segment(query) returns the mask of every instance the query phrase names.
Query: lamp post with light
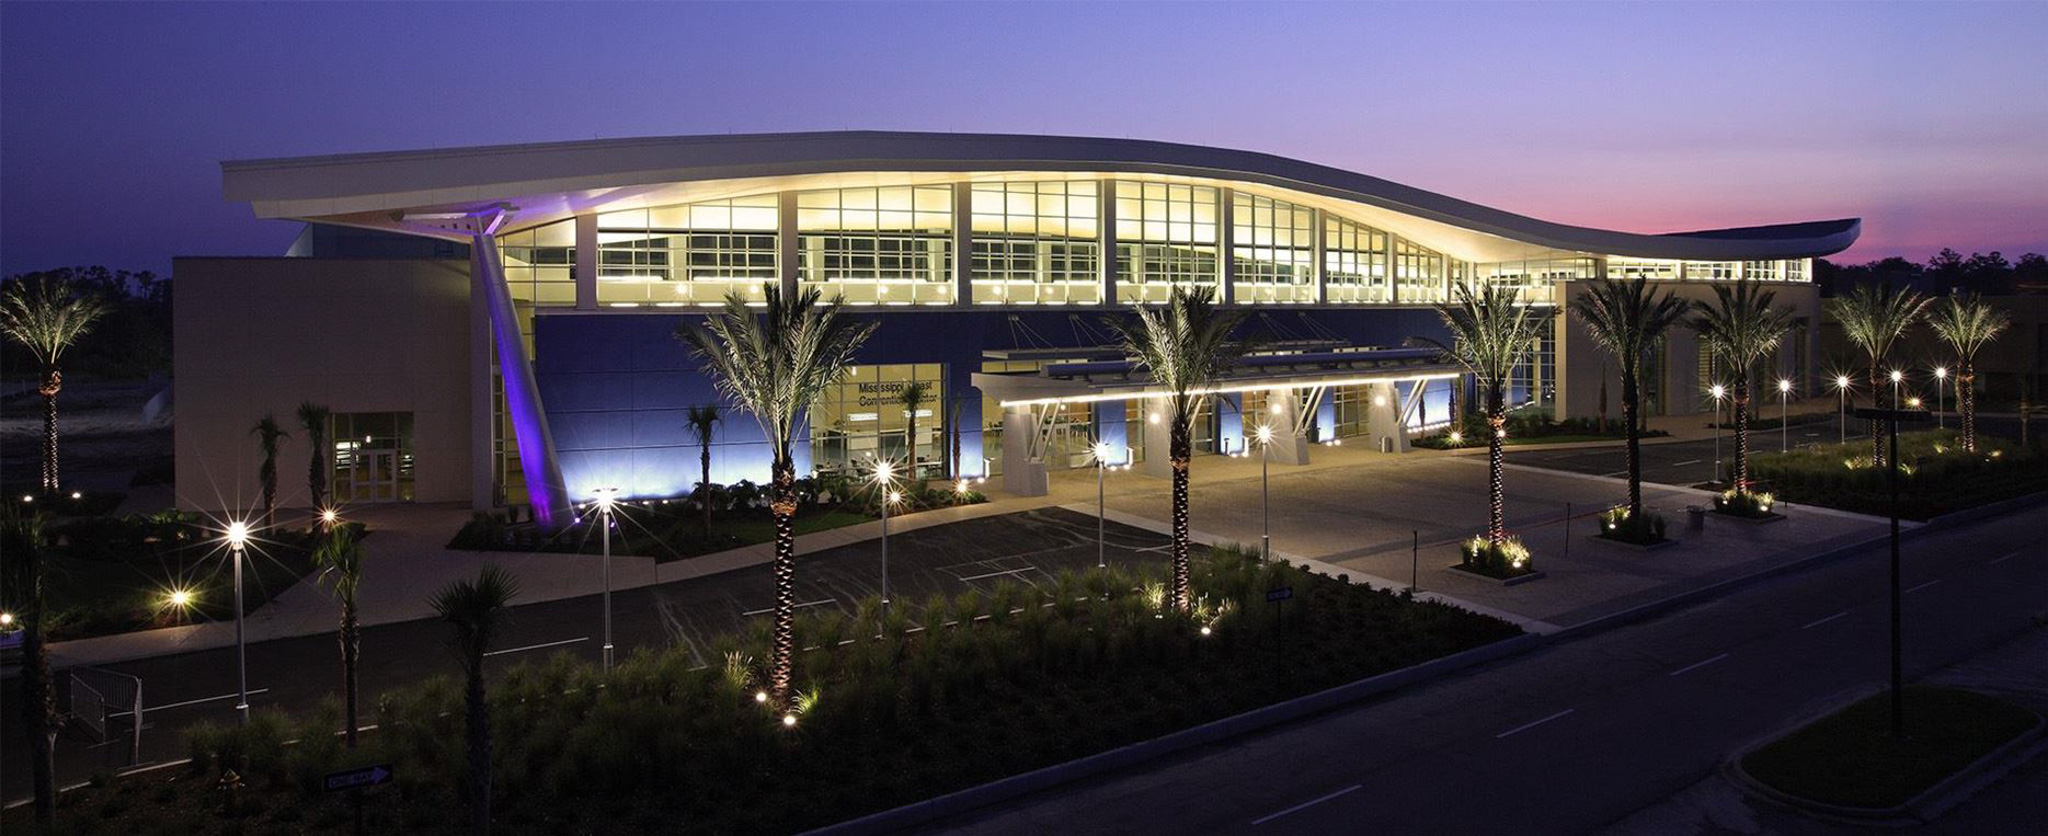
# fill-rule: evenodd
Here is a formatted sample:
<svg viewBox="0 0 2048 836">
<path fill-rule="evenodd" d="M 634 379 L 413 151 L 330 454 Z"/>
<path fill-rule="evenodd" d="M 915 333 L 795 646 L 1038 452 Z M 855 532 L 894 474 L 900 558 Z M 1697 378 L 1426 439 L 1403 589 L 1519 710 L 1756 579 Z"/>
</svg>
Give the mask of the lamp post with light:
<svg viewBox="0 0 2048 836">
<path fill-rule="evenodd" d="M 1778 390 L 1781 397 L 1781 453 L 1789 452 L 1789 395 L 1792 389 L 1792 382 L 1788 379 L 1779 379 L 1778 384 Z"/>
<path fill-rule="evenodd" d="M 1846 400 L 1852 384 L 1851 379 L 1845 375 L 1837 375 L 1833 382 L 1838 390 L 1838 408 L 1839 434 L 1838 443 L 1846 445 Z"/>
<path fill-rule="evenodd" d="M 601 650 L 603 670 L 608 673 L 611 669 L 614 655 L 612 624 L 611 581 L 611 538 L 610 533 L 613 523 L 617 488 L 603 488 L 594 491 L 600 514 L 602 551 L 603 615 L 603 642 Z"/>
<path fill-rule="evenodd" d="M 243 521 L 233 521 L 227 528 L 225 536 L 233 563 L 234 602 L 237 668 L 238 672 L 238 700 L 235 708 L 245 726 L 249 720 L 248 693 L 246 671 L 246 651 L 244 617 L 243 567 L 244 555 L 249 535 L 248 524 Z"/>
<path fill-rule="evenodd" d="M 1255 436 L 1260 446 L 1261 452 L 1262 533 L 1261 559 L 1271 561 L 1269 466 L 1270 458 L 1270 446 L 1275 436 L 1271 425 L 1263 425 L 1257 428 Z"/>
<path fill-rule="evenodd" d="M 1943 413 L 1944 405 L 1944 386 L 1948 371 L 1945 367 L 1939 366 L 1934 369 L 1934 374 L 1937 384 L 1937 403 L 1935 411 L 1938 429 L 1945 429 L 1945 417 Z"/>
<path fill-rule="evenodd" d="M 894 467 L 892 462 L 885 460 L 875 460 L 870 479 L 876 484 L 880 498 L 881 554 L 881 603 L 885 614 L 891 603 L 888 584 L 888 526 L 890 505 L 899 500 L 902 496 L 894 490 Z"/>
<path fill-rule="evenodd" d="M 1721 412 L 1722 402 L 1727 394 L 1726 388 L 1718 383 L 1711 386 L 1709 391 L 1715 402 L 1714 425 L 1715 450 L 1714 481 L 1718 484 L 1721 480 L 1722 468 L 1721 445 L 1722 428 L 1721 423 Z"/>
<path fill-rule="evenodd" d="M 1098 478 L 1098 569 L 1106 569 L 1106 521 L 1105 476 L 1108 465 L 1108 456 L 1111 450 L 1110 445 L 1103 441 L 1096 441 L 1091 448 L 1091 454 L 1095 461 Z"/>
</svg>

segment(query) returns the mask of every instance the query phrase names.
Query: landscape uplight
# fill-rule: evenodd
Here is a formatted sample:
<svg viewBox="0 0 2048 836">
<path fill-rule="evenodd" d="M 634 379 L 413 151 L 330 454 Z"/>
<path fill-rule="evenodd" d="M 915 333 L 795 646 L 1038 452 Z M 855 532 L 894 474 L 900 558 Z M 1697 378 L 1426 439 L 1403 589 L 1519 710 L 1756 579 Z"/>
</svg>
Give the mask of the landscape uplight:
<svg viewBox="0 0 2048 836">
<path fill-rule="evenodd" d="M 21 498 L 22 503 L 33 503 L 35 497 L 31 494 L 24 494 Z"/>
<path fill-rule="evenodd" d="M 782 719 L 782 725 L 786 728 L 791 728 L 795 726 L 797 722 L 797 720 L 794 714 L 785 714 Z"/>
<path fill-rule="evenodd" d="M 13 614 L 8 612 L 0 612 L 0 628 L 10 627 L 15 623 L 15 618 Z"/>
<path fill-rule="evenodd" d="M 70 494 L 70 498 L 74 500 L 78 500 L 82 499 L 83 495 L 81 491 L 74 491 Z"/>
<path fill-rule="evenodd" d="M 760 704 L 766 704 L 769 698 L 769 694 L 764 690 L 760 691 L 757 691 L 755 695 L 755 701 Z"/>
</svg>

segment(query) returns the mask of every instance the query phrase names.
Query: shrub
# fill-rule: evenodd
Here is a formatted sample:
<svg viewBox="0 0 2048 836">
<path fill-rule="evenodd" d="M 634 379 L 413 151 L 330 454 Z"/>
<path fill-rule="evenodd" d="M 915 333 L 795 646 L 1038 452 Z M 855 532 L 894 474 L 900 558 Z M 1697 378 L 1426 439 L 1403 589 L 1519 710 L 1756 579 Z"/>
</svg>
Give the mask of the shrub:
<svg viewBox="0 0 2048 836">
<path fill-rule="evenodd" d="M 1713 500 L 1715 509 L 1719 512 L 1735 516 L 1749 518 L 1761 518 L 1773 516 L 1774 495 L 1768 492 L 1745 491 L 1732 488 L 1717 495 Z"/>
<path fill-rule="evenodd" d="M 1639 518 L 1633 517 L 1626 505 L 1611 507 L 1600 514 L 1601 524 L 1600 536 L 1604 538 L 1641 545 L 1651 545 L 1665 540 L 1666 522 L 1662 516 L 1647 511 Z"/>
<path fill-rule="evenodd" d="M 1530 565 L 1530 553 L 1518 538 L 1510 537 L 1498 543 L 1493 542 L 1482 536 L 1476 536 L 1461 543 L 1460 550 L 1463 568 L 1497 578 L 1507 578 L 1527 574 L 1535 570 Z"/>
</svg>

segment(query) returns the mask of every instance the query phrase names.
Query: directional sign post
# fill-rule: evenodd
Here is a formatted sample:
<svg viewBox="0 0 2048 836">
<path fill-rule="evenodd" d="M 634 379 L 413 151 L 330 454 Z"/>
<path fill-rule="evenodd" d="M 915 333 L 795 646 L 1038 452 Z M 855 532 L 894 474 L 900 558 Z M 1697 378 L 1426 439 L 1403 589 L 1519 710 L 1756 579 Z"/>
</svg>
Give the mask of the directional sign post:
<svg viewBox="0 0 2048 836">
<path fill-rule="evenodd" d="M 333 792 L 383 784 L 389 782 L 393 776 L 392 766 L 388 764 L 380 764 L 360 768 L 329 773 L 325 776 L 324 785 L 326 791 Z"/>
<path fill-rule="evenodd" d="M 1908 409 L 1856 408 L 1856 417 L 1887 422 L 1889 453 L 1887 461 L 1887 480 L 1889 491 L 1890 521 L 1891 655 L 1890 685 L 1891 731 L 1895 741 L 1904 739 L 1902 643 L 1902 605 L 1898 484 L 1900 467 L 1898 447 L 1898 425 L 1902 422 L 1925 423 L 1930 415 L 1923 409 Z"/>
</svg>

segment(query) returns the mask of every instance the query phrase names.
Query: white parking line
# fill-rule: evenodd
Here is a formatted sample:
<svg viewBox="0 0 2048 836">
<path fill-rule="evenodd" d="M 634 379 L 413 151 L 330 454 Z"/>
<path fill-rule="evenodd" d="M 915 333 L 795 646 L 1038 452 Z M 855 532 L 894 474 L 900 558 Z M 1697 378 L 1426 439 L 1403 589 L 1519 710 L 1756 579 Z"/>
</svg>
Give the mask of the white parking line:
<svg viewBox="0 0 2048 836">
<path fill-rule="evenodd" d="M 1849 614 L 1846 610 L 1835 614 L 1809 623 L 1802 626 L 1801 629 L 1808 629 L 1825 624 L 1844 617 Z"/>
<path fill-rule="evenodd" d="M 1362 788 L 1362 785 L 1354 785 L 1346 788 L 1298 805 L 1274 813 L 1253 821 L 1251 825 L 1256 826 L 1344 795 Z"/>
<path fill-rule="evenodd" d="M 1987 565 L 1995 565 L 2019 556 L 2022 552 L 2015 551 L 2011 553 L 1990 561 Z"/>
<path fill-rule="evenodd" d="M 1004 570 L 971 576 L 959 577 L 960 581 L 965 582 L 1007 575 L 1015 575 L 1035 570 L 1035 566 L 1026 566 L 1026 567 Z"/>
<path fill-rule="evenodd" d="M 1562 710 L 1557 713 L 1503 732 L 1496 735 L 1496 739 L 1500 739 L 1560 718 L 1575 712 L 1575 708 Z"/>
<path fill-rule="evenodd" d="M 1703 460 L 1698 459 L 1675 462 L 1670 466 L 1675 467 L 1680 467 L 1702 463 Z"/>
<path fill-rule="evenodd" d="M 505 649 L 487 652 L 483 655 L 487 657 L 535 650 L 587 641 L 589 636 L 538 644 L 515 648 Z"/>
<path fill-rule="evenodd" d="M 142 710 L 146 712 L 182 707 L 204 703 L 237 698 L 239 694 L 231 693 L 217 696 L 190 700 L 158 706 L 147 706 Z M 269 688 L 251 689 L 247 695 L 252 696 L 268 692 Z M 108 716 L 125 716 L 133 712 L 119 712 Z"/>
<path fill-rule="evenodd" d="M 1724 652 L 1708 659 L 1689 665 L 1673 671 L 1667 675 L 1674 677 L 1685 673 L 1723 660 L 1729 657 L 1729 653 Z"/>
<path fill-rule="evenodd" d="M 1625 470 L 1604 474 L 1602 474 L 1603 478 L 1615 478 L 1625 476 L 1628 472 Z"/>
<path fill-rule="evenodd" d="M 1915 586 L 1904 590 L 1902 594 L 1910 594 L 1937 584 L 1941 582 L 1938 578 Z"/>
<path fill-rule="evenodd" d="M 836 599 L 831 598 L 799 603 L 793 606 L 797 609 L 800 609 L 825 604 L 836 603 Z M 752 616 L 774 612 L 774 607 L 758 609 L 743 612 L 741 616 Z"/>
</svg>

